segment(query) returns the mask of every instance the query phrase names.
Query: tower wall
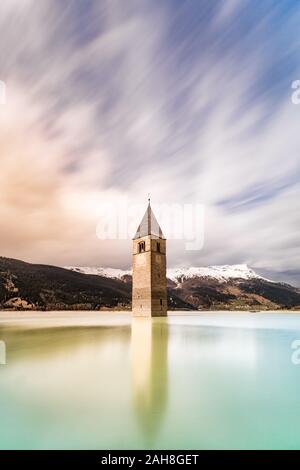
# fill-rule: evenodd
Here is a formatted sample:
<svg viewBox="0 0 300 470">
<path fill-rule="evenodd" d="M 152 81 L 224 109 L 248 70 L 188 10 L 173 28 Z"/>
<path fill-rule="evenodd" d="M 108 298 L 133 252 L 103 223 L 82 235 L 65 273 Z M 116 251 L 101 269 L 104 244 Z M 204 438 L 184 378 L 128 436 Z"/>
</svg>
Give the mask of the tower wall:
<svg viewBox="0 0 300 470">
<path fill-rule="evenodd" d="M 145 316 L 143 317 L 163 316 L 167 316 L 167 291 L 166 268 L 166 240 L 158 238 L 154 238 L 150 235 L 133 240 L 133 279 L 132 302 L 132 312 L 133 316 Z M 145 242 L 145 251 L 141 253 L 139 247 L 141 242 Z"/>
<path fill-rule="evenodd" d="M 167 316 L 167 291 L 166 268 L 166 240 L 160 239 L 152 239 L 151 242 L 151 310 L 151 316 Z M 159 252 L 157 249 L 157 243 L 159 243 Z"/>
</svg>

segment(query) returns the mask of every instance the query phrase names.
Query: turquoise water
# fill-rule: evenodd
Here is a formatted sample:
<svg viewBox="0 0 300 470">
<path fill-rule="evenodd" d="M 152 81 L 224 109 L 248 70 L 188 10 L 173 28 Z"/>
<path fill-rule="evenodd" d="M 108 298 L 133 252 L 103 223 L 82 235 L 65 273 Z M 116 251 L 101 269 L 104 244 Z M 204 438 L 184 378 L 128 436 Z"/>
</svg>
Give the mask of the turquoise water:
<svg viewBox="0 0 300 470">
<path fill-rule="evenodd" d="M 83 312 L 84 322 L 80 323 L 77 316 L 74 321 L 56 316 L 54 324 L 27 322 L 26 328 L 15 320 L 11 324 L 0 320 L 0 340 L 5 340 L 7 351 L 7 365 L 0 365 L 0 448 L 5 449 L 91 449 L 151 449 L 215 449 L 300 449 L 300 366 L 292 363 L 292 342 L 300 338 L 300 317 L 296 314 L 271 314 L 219 313 L 170 315 L 168 319 L 147 320 L 135 319 L 132 323 L 129 316 L 122 314 L 98 315 L 96 323 L 94 313 L 90 323 L 88 313 Z"/>
</svg>

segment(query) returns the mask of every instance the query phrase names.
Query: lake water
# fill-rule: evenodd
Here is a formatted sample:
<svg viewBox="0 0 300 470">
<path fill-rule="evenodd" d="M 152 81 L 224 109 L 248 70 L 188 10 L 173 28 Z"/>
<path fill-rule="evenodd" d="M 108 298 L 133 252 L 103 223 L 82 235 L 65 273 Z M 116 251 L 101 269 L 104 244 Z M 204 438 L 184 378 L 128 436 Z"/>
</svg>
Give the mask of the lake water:
<svg viewBox="0 0 300 470">
<path fill-rule="evenodd" d="M 6 343 L 6 365 L 0 365 L 0 449 L 138 449 L 215 449 L 261 449 L 300 449 L 300 366 L 292 363 L 292 342 L 300 338 L 300 315 L 271 313 L 171 313 L 167 319 L 131 319 L 128 314 L 84 312 L 68 313 L 25 313 L 8 312 L 0 314 L 0 339 Z"/>
</svg>

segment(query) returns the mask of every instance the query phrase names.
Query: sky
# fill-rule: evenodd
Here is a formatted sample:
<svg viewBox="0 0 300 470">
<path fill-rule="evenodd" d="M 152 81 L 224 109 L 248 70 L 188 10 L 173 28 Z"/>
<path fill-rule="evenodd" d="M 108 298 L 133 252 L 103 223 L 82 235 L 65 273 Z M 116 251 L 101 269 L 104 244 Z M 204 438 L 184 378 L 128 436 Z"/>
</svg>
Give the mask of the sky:
<svg viewBox="0 0 300 470">
<path fill-rule="evenodd" d="M 188 250 L 184 241 L 169 239 L 168 244 L 168 267 L 247 264 L 264 275 L 300 286 L 300 106 L 292 103 L 292 82 L 300 78 L 300 2 L 294 0 L 103 0 L 0 0 L 0 80 L 6 84 L 6 103 L 0 106 L 0 255 L 40 263 L 61 265 L 129 267 L 131 263 L 131 238 L 100 240 L 95 231 L 101 222 L 103 205 L 117 206 L 121 199 L 129 207 L 138 202 L 141 208 L 133 218 L 133 236 L 147 203 L 148 192 L 154 205 L 201 204 L 205 210 L 203 226 L 204 240 L 202 249 Z M 164 230 L 164 218 L 158 220 Z"/>
</svg>

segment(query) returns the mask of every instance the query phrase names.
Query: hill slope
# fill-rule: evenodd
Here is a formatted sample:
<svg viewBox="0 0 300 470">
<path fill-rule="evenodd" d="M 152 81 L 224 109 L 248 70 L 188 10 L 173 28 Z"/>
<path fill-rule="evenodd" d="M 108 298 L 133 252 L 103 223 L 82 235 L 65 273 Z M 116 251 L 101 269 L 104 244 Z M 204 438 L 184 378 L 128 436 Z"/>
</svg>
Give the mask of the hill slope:
<svg viewBox="0 0 300 470">
<path fill-rule="evenodd" d="M 21 261 L 0 257 L 0 309 L 38 309 L 42 310 L 93 309 L 131 309 L 131 272 L 107 268 L 64 268 L 26 263 Z M 272 282 L 260 276 L 243 264 L 235 266 L 218 266 L 203 268 L 176 269 L 168 271 L 168 303 L 170 309 L 229 309 L 233 310 L 246 309 L 254 309 L 261 310 L 291 308 L 300 309 L 300 290 L 286 284 Z"/>
<path fill-rule="evenodd" d="M 61 268 L 52 266 L 31 264 L 16 260 L 4 258 L 0 257 L 0 305 L 4 308 L 32 308 L 52 310 L 57 309 L 93 309 L 103 307 L 124 307 L 129 306 L 131 297 L 131 291 L 130 286 L 123 282 L 105 277 L 84 275 Z"/>
<path fill-rule="evenodd" d="M 32 264 L 17 260 L 0 257 L 0 309 L 20 309 L 61 310 L 78 309 L 84 310 L 109 308 L 120 309 L 131 309 L 131 276 L 125 277 L 121 280 L 115 277 L 87 274 L 53 266 Z M 192 308 L 183 300 L 175 296 L 168 302 L 172 308 Z"/>
<path fill-rule="evenodd" d="M 172 299 L 176 299 L 176 309 L 179 299 L 194 309 L 253 309 L 266 310 L 300 308 L 300 290 L 287 284 L 273 282 L 262 277 L 246 265 L 196 267 L 173 269 L 168 269 L 169 306 L 173 309 Z M 73 267 L 67 268 L 82 273 L 99 273 L 103 276 L 115 278 L 131 284 L 131 272 L 107 268 Z"/>
</svg>

